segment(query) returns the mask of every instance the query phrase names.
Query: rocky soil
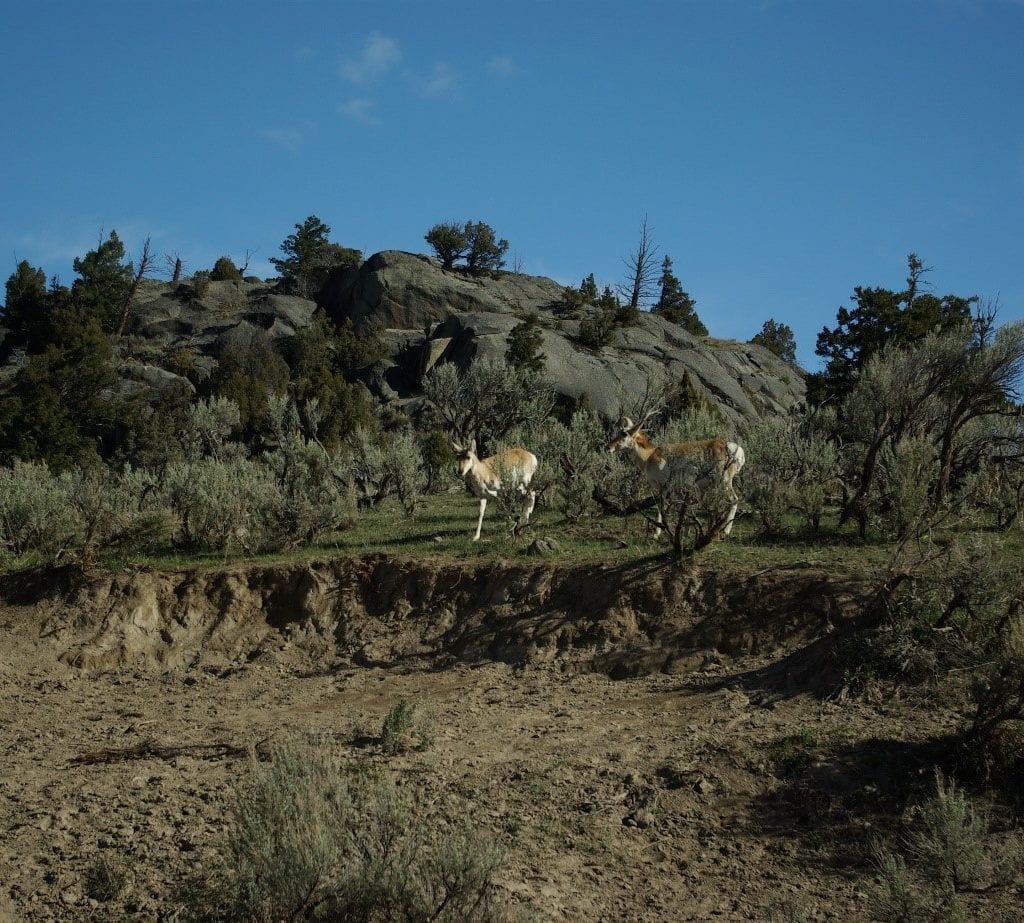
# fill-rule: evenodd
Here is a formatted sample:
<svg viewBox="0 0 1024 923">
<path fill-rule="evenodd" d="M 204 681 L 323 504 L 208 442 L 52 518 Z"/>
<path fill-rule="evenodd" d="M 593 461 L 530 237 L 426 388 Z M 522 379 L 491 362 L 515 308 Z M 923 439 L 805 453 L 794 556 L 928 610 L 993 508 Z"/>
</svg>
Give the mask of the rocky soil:
<svg viewBox="0 0 1024 923">
<path fill-rule="evenodd" d="M 468 818 L 505 850 L 497 898 L 528 920 L 867 920 L 872 879 L 869 843 L 896 828 L 912 793 L 929 783 L 932 742 L 955 727 L 959 716 L 942 710 L 841 702 L 822 693 L 836 688 L 832 650 L 855 612 L 863 588 L 805 568 L 754 573 L 680 572 L 672 568 L 487 564 L 366 557 L 200 571 L 22 575 L 5 579 L 0 617 L 0 748 L 6 761 L 0 784 L 0 920 L 172 920 L 181 883 L 204 869 L 228 828 L 232 786 L 248 772 L 251 755 L 277 736 L 318 731 L 395 774 L 422 811 Z M 386 713 L 404 698 L 431 728 L 427 747 L 390 757 L 372 742 Z M 1020 894 L 1003 890 L 970 895 L 972 919 L 1019 920 Z M 97 899 L 87 875 L 102 857 L 131 869 L 126 888 L 112 900 Z M 786 743 L 794 740 L 826 742 L 807 760 Z"/>
</svg>

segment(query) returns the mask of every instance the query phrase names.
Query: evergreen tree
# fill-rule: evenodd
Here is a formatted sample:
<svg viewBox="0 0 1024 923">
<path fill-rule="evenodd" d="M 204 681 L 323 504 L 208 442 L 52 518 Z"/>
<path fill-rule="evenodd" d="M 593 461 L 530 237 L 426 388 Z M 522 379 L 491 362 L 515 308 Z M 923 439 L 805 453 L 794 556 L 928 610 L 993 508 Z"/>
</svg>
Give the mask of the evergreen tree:
<svg viewBox="0 0 1024 923">
<path fill-rule="evenodd" d="M 221 256 L 217 260 L 209 275 L 210 281 L 242 281 L 242 274 L 230 257 Z"/>
<path fill-rule="evenodd" d="M 966 298 L 950 295 L 941 297 L 919 292 L 922 276 L 928 271 L 916 254 L 910 253 L 908 259 L 907 288 L 901 291 L 857 286 L 851 299 L 856 305 L 851 309 L 840 307 L 837 311 L 837 326 L 832 329 L 824 327 L 817 337 L 816 353 L 826 360 L 826 370 L 808 378 L 808 398 L 813 403 L 842 398 L 850 391 L 857 376 L 867 361 L 889 343 L 907 346 L 919 342 L 932 331 L 950 329 L 971 318 L 972 307 L 978 300 L 977 296 Z"/>
<path fill-rule="evenodd" d="M 530 312 L 525 319 L 511 330 L 507 339 L 508 346 L 505 356 L 510 365 L 519 368 L 524 368 L 538 374 L 543 373 L 547 357 L 540 351 L 543 344 L 543 334 L 540 326 L 539 315 L 535 312 Z"/>
<path fill-rule="evenodd" d="M 242 425 L 248 438 L 256 435 L 264 420 L 268 397 L 271 393 L 282 394 L 287 392 L 289 380 L 288 364 L 278 354 L 266 333 L 259 329 L 247 331 L 235 327 L 222 346 L 217 366 L 208 383 L 211 393 L 233 400 L 239 407 Z"/>
<path fill-rule="evenodd" d="M 580 338 L 584 345 L 594 349 L 599 349 L 612 343 L 622 308 L 618 298 L 608 285 L 594 304 L 595 310 L 589 312 L 581 319 L 579 329 Z"/>
<path fill-rule="evenodd" d="M 21 261 L 6 282 L 6 297 L 3 321 L 7 331 L 0 354 L 5 357 L 12 348 L 24 347 L 30 352 L 38 352 L 43 348 L 48 322 L 48 299 L 45 273 L 40 269 L 33 267 L 26 261 Z"/>
<path fill-rule="evenodd" d="M 750 342 L 764 346 L 781 359 L 792 366 L 796 367 L 796 341 L 792 330 L 788 325 L 779 323 L 772 319 L 765 321 L 760 332 L 753 337 Z"/>
<path fill-rule="evenodd" d="M 286 288 L 307 298 L 319 294 L 331 269 L 358 266 L 362 258 L 361 251 L 332 243 L 329 239 L 331 228 L 315 216 L 309 216 L 304 223 L 295 225 L 295 232 L 287 237 L 280 247 L 286 258 L 272 258 L 271 263 L 276 267 Z"/>
<path fill-rule="evenodd" d="M 102 393 L 114 383 L 116 377 L 111 361 L 111 345 L 97 318 L 88 314 L 77 303 L 56 308 L 52 322 L 54 338 L 39 354 L 31 355 L 16 375 L 9 390 L 0 401 L 0 460 L 8 464 L 15 458 L 45 462 L 58 470 L 96 462 L 106 448 L 122 410 L 119 404 Z"/>
<path fill-rule="evenodd" d="M 585 305 L 593 305 L 597 303 L 599 296 L 599 290 L 593 272 L 583 279 L 578 289 L 567 286 L 563 289 L 563 304 L 570 308 L 579 308 Z"/>
<path fill-rule="evenodd" d="M 447 221 L 433 226 L 425 235 L 425 240 L 430 244 L 445 270 L 453 269 L 456 260 L 465 259 L 467 270 L 473 273 L 499 270 L 504 264 L 504 257 L 509 247 L 508 240 L 499 240 L 491 227 L 483 222 L 468 221 L 461 227 L 457 222 Z"/>
<path fill-rule="evenodd" d="M 469 250 L 466 256 L 467 269 L 472 273 L 479 273 L 487 271 L 498 271 L 504 264 L 504 257 L 509 247 L 509 242 L 504 239 L 497 239 L 494 230 L 487 224 L 483 222 L 467 222 L 466 229 L 469 242 Z"/>
<path fill-rule="evenodd" d="M 470 243 L 468 236 L 468 224 L 464 227 L 452 221 L 435 224 L 425 235 L 425 240 L 432 248 L 440 261 L 444 270 L 449 270 L 453 269 L 455 261 L 464 258 L 469 251 Z"/>
<path fill-rule="evenodd" d="M 708 331 L 695 311 L 696 302 L 687 292 L 682 289 L 680 281 L 673 271 L 672 259 L 666 255 L 663 260 L 660 284 L 660 297 L 651 310 L 671 322 L 679 324 L 690 333 L 697 336 L 708 336 Z"/>
<path fill-rule="evenodd" d="M 73 299 L 84 311 L 86 315 L 96 318 L 104 331 L 112 332 L 117 329 L 124 309 L 132 293 L 133 273 L 132 263 L 125 260 L 125 249 L 116 232 L 112 230 L 106 241 L 101 241 L 96 250 L 90 251 L 83 257 L 74 259 L 73 268 L 81 277 L 73 282 L 71 291 Z"/>
</svg>

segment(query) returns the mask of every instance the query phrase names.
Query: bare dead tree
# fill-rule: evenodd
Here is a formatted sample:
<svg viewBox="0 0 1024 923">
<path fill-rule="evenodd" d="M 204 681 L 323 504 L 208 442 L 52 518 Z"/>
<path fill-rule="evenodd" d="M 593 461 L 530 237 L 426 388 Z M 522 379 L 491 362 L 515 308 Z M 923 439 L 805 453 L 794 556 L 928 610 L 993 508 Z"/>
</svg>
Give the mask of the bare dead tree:
<svg viewBox="0 0 1024 923">
<path fill-rule="evenodd" d="M 239 267 L 239 274 L 244 278 L 249 266 L 250 261 L 256 252 L 248 248 L 245 251 L 244 263 Z"/>
<path fill-rule="evenodd" d="M 655 244 L 645 215 L 641 224 L 640 237 L 637 248 L 624 262 L 628 271 L 627 280 L 616 289 L 627 302 L 624 309 L 630 319 L 635 319 L 639 312 L 641 302 L 650 299 L 655 293 L 660 276 L 660 267 L 656 259 L 658 249 Z"/>
<path fill-rule="evenodd" d="M 617 421 L 620 423 L 627 418 L 638 420 L 645 428 L 650 420 L 662 414 L 665 410 L 668 403 L 666 393 L 666 381 L 648 374 L 645 378 L 645 385 L 643 393 L 627 401 L 621 390 L 615 403 Z"/>
<path fill-rule="evenodd" d="M 170 277 L 172 283 L 177 283 L 181 281 L 185 265 L 182 259 L 178 253 L 164 254 L 164 270 Z"/>
<path fill-rule="evenodd" d="M 117 332 L 118 336 L 122 336 L 130 314 L 131 305 L 142 281 L 152 270 L 155 258 L 151 250 L 151 239 L 147 237 L 144 243 L 143 250 L 121 309 L 120 317 Z"/>
</svg>

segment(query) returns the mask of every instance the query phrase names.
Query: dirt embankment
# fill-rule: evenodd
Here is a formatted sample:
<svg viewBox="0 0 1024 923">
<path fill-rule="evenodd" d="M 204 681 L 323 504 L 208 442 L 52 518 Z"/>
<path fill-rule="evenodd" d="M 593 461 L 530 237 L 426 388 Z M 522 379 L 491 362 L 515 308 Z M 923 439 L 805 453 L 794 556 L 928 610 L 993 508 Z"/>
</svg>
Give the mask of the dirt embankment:
<svg viewBox="0 0 1024 923">
<path fill-rule="evenodd" d="M 441 666 L 454 662 L 498 661 L 518 665 L 561 659 L 566 669 L 599 671 L 616 678 L 658 672 L 675 673 L 693 670 L 711 654 L 738 656 L 798 647 L 849 622 L 863 588 L 842 583 L 821 572 L 777 569 L 745 576 L 662 565 L 637 567 L 525 565 L 502 562 L 472 564 L 373 556 L 239 567 L 216 571 L 98 573 L 71 584 L 55 577 L 26 576 L 8 586 L 8 597 L 46 612 L 40 636 L 61 648 L 60 661 L 89 672 L 122 668 L 169 670 L 199 666 L 229 669 L 272 650 L 307 660 L 309 669 L 320 669 L 341 661 L 364 667 Z"/>
<path fill-rule="evenodd" d="M 465 817 L 504 852 L 497 897 L 528 920 L 756 921 L 795 907 L 808 920 L 863 920 L 872 872 L 868 844 L 900 814 L 907 773 L 920 780 L 929 764 L 914 755 L 951 725 L 956 716 L 822 701 L 834 661 L 827 653 L 855 619 L 866 587 L 808 567 L 744 573 L 647 565 L 624 567 L 432 560 L 370 556 L 210 570 L 21 574 L 0 584 L 0 749 L 9 759 L 0 786 L 0 921 L 148 921 L 172 918 L 183 882 L 211 867 L 230 829 L 234 787 L 246 773 L 248 748 L 283 734 L 322 734 L 401 780 L 417 811 L 438 824 Z M 433 730 L 429 747 L 390 757 L 372 742 L 386 715 L 402 699 L 413 703 Z M 809 747 L 828 740 L 799 771 L 780 775 L 769 754 L 796 734 Z M 117 897 L 98 898 L 87 882 L 101 862 L 122 863 L 129 875 Z M 1017 919 L 994 902 L 985 919 Z"/>
</svg>

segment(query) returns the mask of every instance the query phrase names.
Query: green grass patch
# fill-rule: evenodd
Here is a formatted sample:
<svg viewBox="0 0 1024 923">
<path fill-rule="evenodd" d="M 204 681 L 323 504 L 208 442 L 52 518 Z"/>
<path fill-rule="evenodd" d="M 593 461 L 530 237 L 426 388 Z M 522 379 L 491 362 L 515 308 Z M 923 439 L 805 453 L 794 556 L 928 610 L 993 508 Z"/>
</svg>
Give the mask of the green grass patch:
<svg viewBox="0 0 1024 923">
<path fill-rule="evenodd" d="M 211 570 L 245 563 L 290 564 L 326 557 L 376 554 L 463 562 L 528 561 L 581 565 L 600 564 L 613 566 L 674 564 L 671 547 L 664 536 L 655 541 L 650 523 L 636 515 L 626 518 L 603 515 L 569 523 L 558 511 L 539 506 L 530 522 L 513 541 L 510 525 L 493 503 L 487 509 L 480 541 L 472 542 L 478 511 L 477 500 L 464 491 L 425 497 L 411 518 L 396 500 L 388 500 L 372 508 L 361 510 L 350 528 L 329 535 L 315 543 L 254 556 L 241 550 L 197 553 L 179 550 L 133 554 L 124 552 L 103 554 L 98 563 L 112 570 L 146 567 L 162 570 Z M 794 528 L 788 536 L 768 539 L 751 516 L 739 518 L 731 536 L 708 546 L 681 563 L 748 573 L 787 568 L 812 568 L 857 578 L 884 572 L 892 560 L 895 546 L 879 537 L 863 542 L 850 529 L 811 535 Z M 977 533 L 1002 542 L 1007 554 L 1024 554 L 1024 535 L 1018 529 L 1011 533 Z M 7 559 L 4 570 L 15 571 L 42 561 L 37 554 Z M 539 552 L 534 542 L 555 539 L 553 545 L 543 541 Z"/>
</svg>

